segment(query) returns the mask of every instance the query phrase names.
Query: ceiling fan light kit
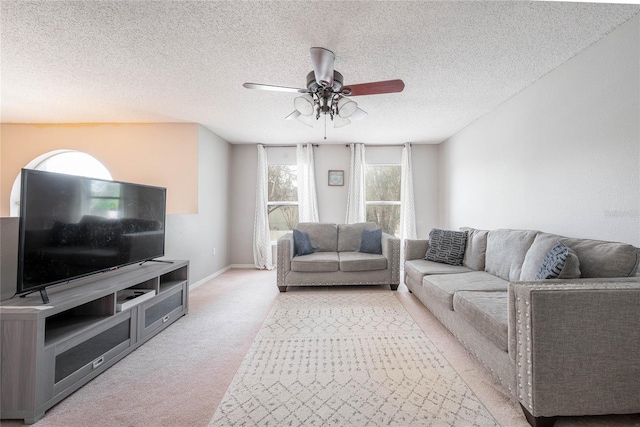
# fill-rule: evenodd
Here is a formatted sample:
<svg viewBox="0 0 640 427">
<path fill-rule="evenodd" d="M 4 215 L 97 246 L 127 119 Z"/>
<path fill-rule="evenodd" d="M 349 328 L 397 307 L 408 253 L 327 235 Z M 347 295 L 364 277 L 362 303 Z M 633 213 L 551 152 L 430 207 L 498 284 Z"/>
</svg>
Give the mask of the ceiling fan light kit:
<svg viewBox="0 0 640 427">
<path fill-rule="evenodd" d="M 334 117 L 334 128 L 340 128 L 347 125 L 351 123 L 351 122 L 348 118 L 344 118 L 339 115 L 338 115 Z"/>
<path fill-rule="evenodd" d="M 326 115 L 334 122 L 334 128 L 340 128 L 351 123 L 350 119 L 357 120 L 363 118 L 367 113 L 358 107 L 357 103 L 348 97 L 355 96 L 394 93 L 404 90 L 404 83 L 400 79 L 365 83 L 343 87 L 343 75 L 334 69 L 335 54 L 327 49 L 313 46 L 310 50 L 313 69 L 306 77 L 307 89 L 248 83 L 243 84 L 244 88 L 297 93 L 305 94 L 294 99 L 295 111 L 287 116 L 287 120 L 296 119 L 308 126 L 313 126 L 313 115 L 317 121 L 321 115 L 325 115 L 325 140 L 326 138 Z"/>
<path fill-rule="evenodd" d="M 357 103 L 346 97 L 342 97 L 338 102 L 337 106 L 337 110 L 340 117 L 345 118 L 350 117 L 358 108 Z"/>
<path fill-rule="evenodd" d="M 301 115 L 308 116 L 313 114 L 315 105 L 314 104 L 314 100 L 312 96 L 307 94 L 294 99 L 294 107 Z"/>
<path fill-rule="evenodd" d="M 367 114 L 365 111 L 359 108 L 356 108 L 355 112 L 350 116 L 350 120 L 359 120 L 365 117 Z"/>
</svg>

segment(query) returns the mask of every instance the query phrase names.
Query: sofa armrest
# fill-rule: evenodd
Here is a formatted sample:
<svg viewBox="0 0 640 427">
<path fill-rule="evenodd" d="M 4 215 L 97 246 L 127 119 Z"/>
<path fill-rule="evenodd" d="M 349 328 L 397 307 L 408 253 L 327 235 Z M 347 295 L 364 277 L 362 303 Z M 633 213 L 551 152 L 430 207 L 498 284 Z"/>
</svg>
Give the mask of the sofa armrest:
<svg viewBox="0 0 640 427">
<path fill-rule="evenodd" d="M 420 239 L 418 240 L 405 239 L 404 252 L 404 260 L 407 261 L 416 259 L 420 259 L 424 258 L 428 249 L 429 245 L 429 241 Z"/>
<path fill-rule="evenodd" d="M 550 417 L 560 415 L 587 415 L 640 412 L 640 380 L 640 331 L 640 281 L 636 278 L 621 279 L 577 279 L 569 281 L 519 282 L 509 284 L 509 352 L 515 356 L 517 397 L 524 408 L 535 417 Z"/>
<path fill-rule="evenodd" d="M 277 244 L 277 286 L 285 286 L 285 276 L 289 273 L 291 265 L 291 261 L 294 256 L 294 242 L 292 233 L 288 233 L 278 239 Z"/>
<path fill-rule="evenodd" d="M 382 232 L 382 237 L 381 241 L 382 247 L 382 254 L 387 260 L 387 268 L 391 270 L 391 281 L 390 285 L 398 285 L 400 282 L 400 239 L 394 236 Z"/>
</svg>

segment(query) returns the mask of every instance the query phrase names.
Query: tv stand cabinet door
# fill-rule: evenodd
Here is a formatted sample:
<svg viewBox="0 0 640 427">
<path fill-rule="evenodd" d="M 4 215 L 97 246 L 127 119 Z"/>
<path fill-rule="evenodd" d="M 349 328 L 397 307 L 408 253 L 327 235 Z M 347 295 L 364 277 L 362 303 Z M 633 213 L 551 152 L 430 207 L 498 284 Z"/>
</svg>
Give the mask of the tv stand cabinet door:
<svg viewBox="0 0 640 427">
<path fill-rule="evenodd" d="M 138 315 L 138 335 L 140 342 L 147 340 L 187 313 L 187 307 L 188 289 L 186 281 L 180 286 L 175 287 L 168 291 L 164 292 L 147 302 L 142 303 L 139 308 Z"/>
<path fill-rule="evenodd" d="M 47 351 L 47 377 L 55 398 L 65 397 L 112 365 L 132 347 L 135 341 L 136 328 L 134 319 L 129 311 L 118 315 L 101 325 L 86 331 L 77 337 L 55 346 L 53 352 Z"/>
</svg>

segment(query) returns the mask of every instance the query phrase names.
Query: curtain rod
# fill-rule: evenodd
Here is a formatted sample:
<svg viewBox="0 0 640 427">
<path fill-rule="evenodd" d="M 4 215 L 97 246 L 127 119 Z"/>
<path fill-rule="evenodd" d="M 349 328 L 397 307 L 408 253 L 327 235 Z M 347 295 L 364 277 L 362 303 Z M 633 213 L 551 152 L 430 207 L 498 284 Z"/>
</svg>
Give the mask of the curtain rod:
<svg viewBox="0 0 640 427">
<path fill-rule="evenodd" d="M 266 148 L 296 148 L 297 146 L 297 144 L 293 144 L 285 145 L 287 144 L 277 145 L 267 145 L 261 144 Z M 320 145 L 318 144 L 312 144 L 313 147 L 317 147 Z M 305 144 L 307 143 L 303 144 L 301 145 L 307 145 Z"/>
<path fill-rule="evenodd" d="M 405 145 L 403 144 L 364 144 L 365 147 L 402 147 Z M 347 144 L 344 146 L 349 147 L 350 147 L 351 144 Z M 410 146 L 413 146 L 411 145 L 413 144 L 409 143 Z"/>
<path fill-rule="evenodd" d="M 405 144 L 363 144 L 367 147 L 403 147 Z M 297 147 L 297 144 L 288 144 L 274 145 L 270 145 L 260 144 L 267 148 L 293 148 Z M 319 147 L 321 144 L 312 144 L 313 147 Z M 345 147 L 350 147 L 350 144 L 346 144 Z M 332 144 L 322 144 L 329 146 Z M 409 144 L 411 147 L 412 145 L 410 142 Z M 307 145 L 306 144 L 301 145 Z"/>
</svg>

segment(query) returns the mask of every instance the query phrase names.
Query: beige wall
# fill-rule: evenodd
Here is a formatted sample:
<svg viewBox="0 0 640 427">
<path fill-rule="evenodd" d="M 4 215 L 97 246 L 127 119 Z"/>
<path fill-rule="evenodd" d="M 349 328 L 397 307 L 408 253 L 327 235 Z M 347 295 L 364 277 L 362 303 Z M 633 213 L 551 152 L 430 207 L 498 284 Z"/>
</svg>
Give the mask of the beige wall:
<svg viewBox="0 0 640 427">
<path fill-rule="evenodd" d="M 196 192 L 199 199 L 199 210 L 197 214 L 168 214 L 166 220 L 165 259 L 182 259 L 190 261 L 189 279 L 192 286 L 222 272 L 230 263 L 231 232 L 229 225 L 229 188 L 231 145 L 204 127 L 197 125 L 195 129 L 198 167 Z M 16 281 L 18 238 L 18 218 L 7 218 L 0 218 L 0 298 L 5 299 L 16 293 Z M 248 250 L 251 255 L 251 245 Z"/>
<path fill-rule="evenodd" d="M 108 169 L 115 180 L 167 187 L 167 214 L 198 213 L 198 124 L 1 124 L 0 129 L 0 173 L 1 177 L 0 196 L 0 216 L 9 216 L 9 199 L 12 186 L 21 168 L 40 155 L 56 150 L 68 149 L 86 152 L 101 161 Z"/>
</svg>

